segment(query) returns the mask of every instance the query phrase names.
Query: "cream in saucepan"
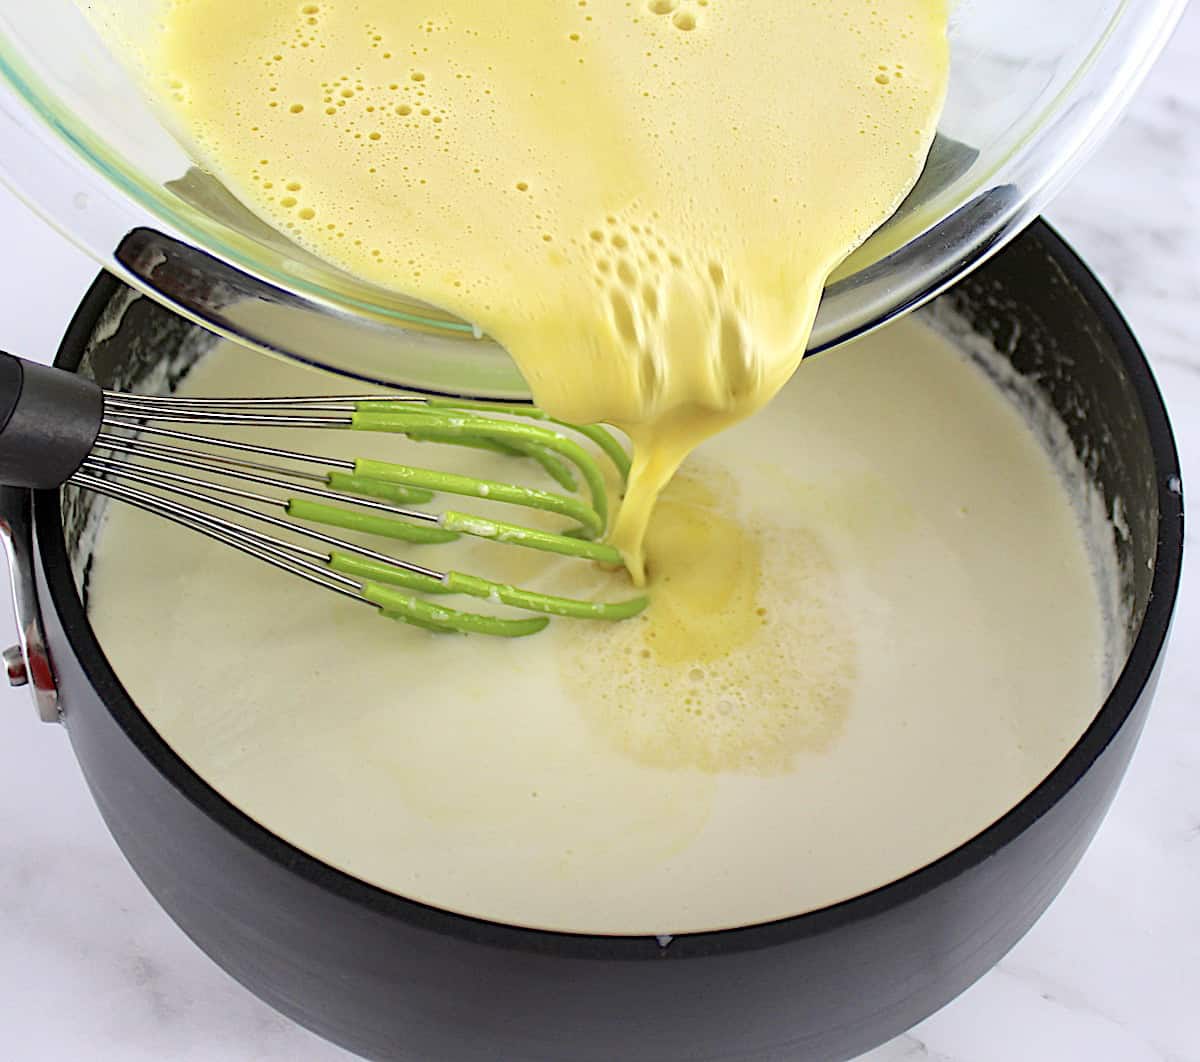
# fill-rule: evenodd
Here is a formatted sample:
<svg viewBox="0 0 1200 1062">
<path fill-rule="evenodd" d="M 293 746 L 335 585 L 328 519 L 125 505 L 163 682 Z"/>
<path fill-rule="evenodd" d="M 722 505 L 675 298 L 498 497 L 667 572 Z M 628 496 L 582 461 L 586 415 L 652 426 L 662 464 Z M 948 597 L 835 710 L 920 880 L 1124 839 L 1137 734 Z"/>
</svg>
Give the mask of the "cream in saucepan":
<svg viewBox="0 0 1200 1062">
<path fill-rule="evenodd" d="M 910 320 L 815 360 L 758 415 L 702 444 L 664 493 L 646 540 L 655 580 L 650 610 L 621 625 L 560 621 L 525 641 L 436 635 L 397 624 L 143 512 L 112 506 L 91 571 L 90 616 L 103 648 L 130 694 L 173 749 L 235 805 L 286 840 L 361 879 L 444 908 L 516 924 L 601 933 L 669 933 L 740 925 L 792 915 L 870 890 L 938 857 L 995 820 L 1050 771 L 1089 722 L 1105 691 L 1101 608 L 1082 533 L 1063 483 L 1030 431 L 984 374 L 921 323 Z M 419 551 L 420 560 L 558 592 L 627 592 L 623 575 L 486 541 L 466 541 Z M 262 441 L 339 456 L 376 456 L 512 479 L 512 460 L 360 433 L 271 431 Z M 221 347 L 185 380 L 186 395 L 326 393 L 331 378 Z"/>
</svg>

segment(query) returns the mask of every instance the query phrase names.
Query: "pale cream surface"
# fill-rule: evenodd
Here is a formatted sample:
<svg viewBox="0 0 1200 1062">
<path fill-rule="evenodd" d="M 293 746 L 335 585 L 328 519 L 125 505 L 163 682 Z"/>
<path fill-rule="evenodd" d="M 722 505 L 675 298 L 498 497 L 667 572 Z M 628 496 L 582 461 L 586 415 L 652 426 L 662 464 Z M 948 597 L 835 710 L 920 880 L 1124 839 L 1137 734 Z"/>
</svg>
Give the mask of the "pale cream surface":
<svg viewBox="0 0 1200 1062">
<path fill-rule="evenodd" d="M 481 326 L 514 356 L 540 405 L 573 423 L 609 422 L 629 430 L 637 447 L 634 477 L 611 535 L 636 575 L 642 574 L 641 540 L 656 495 L 694 444 L 759 409 L 792 374 L 802 355 L 828 272 L 894 211 L 921 171 L 943 101 L 948 71 L 945 0 L 526 0 L 515 3 L 445 0 L 426 6 L 395 0 L 162 0 L 158 31 L 120 34 L 122 4 L 101 3 L 96 16 L 114 38 L 141 38 L 135 57 L 149 88 L 197 154 L 244 202 L 308 249 L 365 279 L 418 297 Z"/>
<path fill-rule="evenodd" d="M 136 702 L 176 751 L 236 805 L 291 843 L 362 879 L 438 906 L 510 923 L 600 933 L 673 933 L 737 925 L 795 914 L 872 889 L 940 856 L 997 818 L 1048 773 L 1086 726 L 1102 698 L 1102 635 L 1096 587 L 1071 505 L 1045 454 L 984 376 L 920 323 L 908 320 L 813 362 L 760 415 L 704 444 L 666 494 L 648 543 L 658 573 L 647 618 L 613 626 L 556 620 L 545 633 L 517 642 L 429 634 L 400 625 L 137 511 L 112 508 L 91 575 L 91 617 L 103 647 Z M 483 541 L 421 551 L 430 562 L 559 590 L 602 590 L 616 577 Z M 230 349 L 218 349 L 186 380 L 186 394 L 325 393 L 330 379 Z M 514 466 L 486 455 L 340 433 L 272 434 L 271 439 L 333 454 L 381 456 L 511 478 Z"/>
</svg>

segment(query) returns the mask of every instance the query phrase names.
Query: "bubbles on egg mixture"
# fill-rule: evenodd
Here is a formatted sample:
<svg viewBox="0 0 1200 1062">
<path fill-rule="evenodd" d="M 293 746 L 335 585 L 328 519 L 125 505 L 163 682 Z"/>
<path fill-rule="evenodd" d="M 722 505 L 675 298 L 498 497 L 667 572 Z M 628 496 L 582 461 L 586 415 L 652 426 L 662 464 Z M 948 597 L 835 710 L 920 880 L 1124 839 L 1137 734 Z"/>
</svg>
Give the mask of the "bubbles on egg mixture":
<svg viewBox="0 0 1200 1062">
<path fill-rule="evenodd" d="M 499 115 L 486 70 L 436 54 L 426 41 L 453 28 L 468 37 L 480 35 L 470 27 L 426 18 L 410 27 L 362 20 L 361 5 L 331 1 L 295 5 L 294 10 L 253 12 L 250 21 L 262 21 L 258 54 L 230 58 L 243 77 L 235 92 L 214 78 L 216 63 L 202 72 L 193 61 L 197 36 L 207 17 L 221 18 L 221 2 L 207 0 L 178 10 L 168 28 L 186 48 L 188 61 L 174 64 L 182 71 L 196 69 L 200 98 L 187 91 L 191 83 L 173 69 L 166 78 L 170 98 L 192 113 L 188 134 L 201 150 L 221 158 L 238 145 L 229 141 L 230 134 L 259 142 L 275 159 L 252 165 L 249 177 L 255 205 L 296 241 L 359 272 L 386 270 L 389 282 L 402 286 L 420 281 L 425 271 L 423 245 L 404 230 L 381 229 L 354 190 L 361 187 L 382 201 L 402 190 L 414 205 L 435 183 L 427 154 L 453 155 L 462 148 L 456 141 L 455 114 L 465 109 Z M 330 156 L 335 151 L 339 180 L 329 181 L 329 171 L 312 173 L 315 160 Z M 277 189 L 311 173 L 304 195 L 280 195 Z M 487 183 L 486 146 L 470 171 Z M 524 193 L 530 184 L 521 180 L 508 187 Z M 228 120 L 231 111 L 237 120 L 231 130 Z M 455 287 L 472 286 L 459 277 Z"/>
<path fill-rule="evenodd" d="M 700 14 L 709 4 L 710 0 L 695 0 L 691 2 L 684 0 L 649 0 L 648 9 L 654 15 L 669 16 L 669 23 L 674 29 L 684 32 L 695 30 L 699 24 Z"/>
<path fill-rule="evenodd" d="M 740 287 L 729 280 L 723 263 L 672 243 L 662 228 L 658 211 L 648 217 L 638 221 L 610 214 L 581 241 L 581 251 L 590 260 L 595 287 L 601 291 L 618 344 L 634 366 L 643 401 L 651 407 L 669 380 L 672 367 L 671 351 L 686 347 L 692 354 L 691 374 L 707 377 L 703 404 L 722 411 L 754 391 L 764 371 L 756 353 Z"/>
<path fill-rule="evenodd" d="M 274 163 L 250 177 L 249 202 L 301 244 L 360 275 L 457 310 L 456 299 L 480 297 L 475 309 L 492 310 L 495 274 L 504 269 L 476 244 L 491 211 L 504 218 L 513 258 L 564 266 L 587 256 L 587 229 L 576 225 L 571 190 L 587 172 L 568 165 L 563 184 L 546 178 L 547 155 L 516 108 L 548 111 L 577 94 L 588 102 L 572 124 L 582 147 L 625 139 L 631 176 L 650 162 L 662 172 L 696 170 L 692 186 L 679 185 L 679 199 L 691 199 L 703 182 L 693 101 L 696 74 L 680 65 L 685 59 L 705 70 L 703 125 L 729 131 L 722 141 L 705 146 L 718 172 L 744 151 L 743 136 L 778 109 L 792 92 L 769 93 L 763 116 L 747 106 L 742 79 L 724 76 L 699 50 L 698 38 L 721 37 L 734 63 L 760 23 L 762 62 L 768 64 L 785 28 L 769 10 L 738 14 L 716 0 L 629 0 L 619 5 L 569 4 L 546 11 L 541 21 L 555 24 L 557 43 L 520 41 L 517 20 L 461 3 L 449 3 L 438 17 L 411 17 L 393 5 L 357 0 L 247 6 L 232 0 L 196 0 L 171 8 L 161 55 L 143 49 L 140 57 L 186 117 L 187 133 L 219 169 L 247 177 L 245 142 L 269 148 Z M 610 259 L 594 289 L 621 342 L 635 348 L 632 366 L 651 398 L 665 377 L 651 319 L 663 302 L 662 283 L 627 284 L 631 263 Z M 746 347 L 745 316 L 735 302 L 709 316 L 719 350 L 708 352 L 715 371 L 751 390 L 761 378 Z M 844 18 L 856 38 L 884 32 L 901 41 L 913 38 L 913 0 L 895 0 L 818 15 L 823 22 Z M 868 45 L 863 56 L 864 102 L 895 92 L 905 75 L 904 61 L 873 59 Z M 660 226 L 690 248 L 700 278 L 714 249 L 685 236 L 673 216 Z M 291 205 L 268 190 L 295 178 L 309 186 Z M 888 115 L 866 113 L 862 134 L 888 131 Z M 768 196 L 786 218 L 786 180 Z M 512 69 L 513 54 L 525 54 L 536 47 L 539 62 Z M 927 105 L 921 92 L 914 92 L 911 110 Z M 755 165 L 773 168 L 777 162 L 756 156 Z M 780 144 L 789 126 L 779 121 Z M 614 190 L 597 186 L 593 198 Z"/>
<path fill-rule="evenodd" d="M 801 753 L 822 751 L 842 730 L 854 689 L 856 647 L 833 559 L 816 535 L 804 529 L 754 525 L 736 518 L 736 485 L 727 470 L 693 461 L 664 492 L 646 540 L 652 590 L 650 609 L 640 618 L 599 632 L 593 629 L 574 631 L 561 663 L 564 681 L 589 724 L 615 748 L 643 766 L 770 775 L 789 771 Z"/>
</svg>

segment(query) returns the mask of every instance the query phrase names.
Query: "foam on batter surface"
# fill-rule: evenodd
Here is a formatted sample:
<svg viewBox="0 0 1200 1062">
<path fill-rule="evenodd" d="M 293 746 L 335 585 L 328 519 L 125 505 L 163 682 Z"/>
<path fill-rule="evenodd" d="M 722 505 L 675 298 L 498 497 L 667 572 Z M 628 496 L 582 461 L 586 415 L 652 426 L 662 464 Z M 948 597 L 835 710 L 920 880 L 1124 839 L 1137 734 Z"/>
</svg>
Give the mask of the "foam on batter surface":
<svg viewBox="0 0 1200 1062">
<path fill-rule="evenodd" d="M 792 374 L 802 356 L 828 272 L 895 210 L 920 173 L 942 104 L 948 72 L 946 0 L 522 0 L 518 3 L 442 0 L 427 6 L 397 0 L 171 0 L 136 56 L 151 89 L 199 158 L 249 206 L 308 249 L 361 277 L 423 299 L 480 325 L 513 355 L 542 407 L 574 423 L 610 422 L 630 432 L 636 447 L 635 473 L 611 536 L 640 578 L 643 534 L 657 493 L 695 444 L 760 408 Z"/>
<path fill-rule="evenodd" d="M 840 733 L 853 691 L 856 648 L 838 572 L 822 540 L 809 529 L 782 525 L 779 520 L 745 511 L 734 469 L 697 458 L 665 489 L 650 524 L 645 553 L 654 576 L 655 607 L 635 620 L 611 629 L 578 629 L 560 662 L 566 687 L 589 721 L 617 749 L 646 766 L 773 774 L 793 769 L 799 752 L 821 751 Z"/>
</svg>

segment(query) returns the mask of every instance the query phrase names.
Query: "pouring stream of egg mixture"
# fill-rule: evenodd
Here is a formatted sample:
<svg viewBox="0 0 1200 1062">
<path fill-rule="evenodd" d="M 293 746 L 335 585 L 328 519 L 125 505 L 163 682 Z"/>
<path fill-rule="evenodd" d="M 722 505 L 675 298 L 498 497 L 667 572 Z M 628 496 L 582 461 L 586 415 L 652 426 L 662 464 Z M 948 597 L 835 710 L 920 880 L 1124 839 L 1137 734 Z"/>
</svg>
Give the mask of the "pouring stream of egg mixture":
<svg viewBox="0 0 1200 1062">
<path fill-rule="evenodd" d="M 943 100 L 948 76 L 947 0 L 810 0 L 524 0 L 516 4 L 456 0 L 420 5 L 394 0 L 173 0 L 138 60 L 152 90 L 203 163 L 249 206 L 308 249 L 354 274 L 444 308 L 481 326 L 513 355 L 540 406 L 564 421 L 617 424 L 634 443 L 634 470 L 610 536 L 638 584 L 645 580 L 643 541 L 655 499 L 693 447 L 763 406 L 795 371 L 804 352 L 824 282 L 833 268 L 895 210 L 922 170 Z"/>
</svg>

